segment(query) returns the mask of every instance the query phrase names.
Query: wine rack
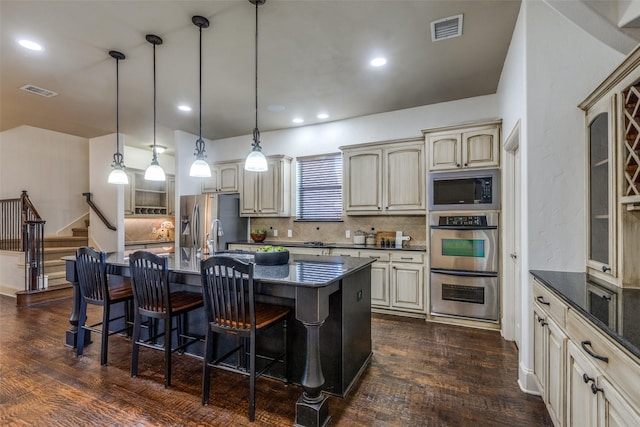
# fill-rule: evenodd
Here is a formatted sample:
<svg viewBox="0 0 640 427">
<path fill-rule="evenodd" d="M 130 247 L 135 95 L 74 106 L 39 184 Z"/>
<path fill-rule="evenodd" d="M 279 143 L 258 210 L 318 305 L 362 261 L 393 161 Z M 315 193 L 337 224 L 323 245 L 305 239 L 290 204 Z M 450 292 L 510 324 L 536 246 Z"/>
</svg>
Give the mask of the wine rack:
<svg viewBox="0 0 640 427">
<path fill-rule="evenodd" d="M 623 173 L 622 194 L 621 203 L 639 205 L 640 203 L 640 81 L 638 81 L 623 91 L 624 112 L 623 125 L 623 144 L 622 151 Z"/>
</svg>

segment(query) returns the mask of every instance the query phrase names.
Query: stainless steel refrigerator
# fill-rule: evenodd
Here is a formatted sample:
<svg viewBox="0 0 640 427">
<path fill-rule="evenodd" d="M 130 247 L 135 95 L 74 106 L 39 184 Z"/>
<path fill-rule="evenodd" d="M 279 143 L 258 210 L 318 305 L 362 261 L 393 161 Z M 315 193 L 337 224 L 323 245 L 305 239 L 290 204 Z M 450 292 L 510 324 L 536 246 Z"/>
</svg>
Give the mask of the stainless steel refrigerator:
<svg viewBox="0 0 640 427">
<path fill-rule="evenodd" d="M 185 256 L 195 250 L 201 254 L 209 254 L 215 242 L 216 250 L 223 250 L 227 248 L 227 242 L 240 241 L 246 241 L 248 237 L 248 218 L 240 217 L 240 204 L 239 193 L 231 194 L 212 194 L 181 196 L 180 207 L 181 218 L 180 223 L 180 244 L 181 250 Z"/>
</svg>

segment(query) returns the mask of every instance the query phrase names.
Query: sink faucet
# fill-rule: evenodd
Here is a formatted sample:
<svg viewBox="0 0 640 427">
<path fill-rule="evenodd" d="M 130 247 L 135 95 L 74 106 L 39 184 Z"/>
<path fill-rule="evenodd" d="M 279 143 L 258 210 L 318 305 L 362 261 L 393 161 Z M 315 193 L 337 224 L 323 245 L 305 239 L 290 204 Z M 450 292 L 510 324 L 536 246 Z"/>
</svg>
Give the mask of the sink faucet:
<svg viewBox="0 0 640 427">
<path fill-rule="evenodd" d="M 220 219 L 213 219 L 211 223 L 209 237 L 210 235 L 210 240 L 207 241 L 208 246 L 210 254 L 214 254 L 218 251 L 219 237 L 224 235 L 221 225 Z"/>
</svg>

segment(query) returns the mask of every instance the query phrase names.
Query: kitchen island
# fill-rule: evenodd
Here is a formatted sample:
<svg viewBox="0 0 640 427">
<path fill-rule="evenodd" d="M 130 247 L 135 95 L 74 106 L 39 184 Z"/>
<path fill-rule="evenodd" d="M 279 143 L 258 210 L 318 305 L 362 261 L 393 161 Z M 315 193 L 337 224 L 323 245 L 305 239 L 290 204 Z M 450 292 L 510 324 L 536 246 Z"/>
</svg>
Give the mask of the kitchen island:
<svg viewBox="0 0 640 427">
<path fill-rule="evenodd" d="M 296 425 L 315 426 L 325 425 L 330 420 L 326 392 L 345 398 L 371 360 L 371 265 L 374 260 L 365 258 L 291 255 L 288 265 L 256 266 L 254 275 L 257 299 L 291 307 L 297 322 L 292 322 L 289 331 L 290 342 L 288 348 L 289 367 L 288 376 L 291 382 L 302 385 L 304 392 L 296 404 Z M 172 288 L 201 292 L 200 271 L 200 257 L 184 252 L 169 255 L 170 280 Z M 66 279 L 74 285 L 73 307 L 70 319 L 71 327 L 67 332 L 66 345 L 76 347 L 80 295 L 78 289 L 74 257 L 66 257 Z M 107 264 L 111 275 L 129 277 L 128 257 L 123 253 L 113 253 L 107 255 Z M 190 318 L 189 330 L 193 333 L 200 331 L 204 334 L 206 324 L 204 312 Z M 202 344 L 188 349 L 189 354 L 202 357 Z"/>
</svg>

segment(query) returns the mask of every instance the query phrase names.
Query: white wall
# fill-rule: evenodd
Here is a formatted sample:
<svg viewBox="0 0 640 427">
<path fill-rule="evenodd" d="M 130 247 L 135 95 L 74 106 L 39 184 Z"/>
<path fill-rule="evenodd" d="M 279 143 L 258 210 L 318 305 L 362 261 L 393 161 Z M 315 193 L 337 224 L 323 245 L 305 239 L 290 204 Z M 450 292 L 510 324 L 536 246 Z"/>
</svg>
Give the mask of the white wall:
<svg viewBox="0 0 640 427">
<path fill-rule="evenodd" d="M 531 297 L 528 276 L 529 269 L 572 271 L 585 271 L 586 210 L 584 113 L 577 106 L 623 59 L 623 55 L 599 41 L 568 20 L 542 0 L 529 0 L 522 3 L 512 42 L 499 85 L 498 96 L 506 136 L 520 117 L 521 121 L 520 147 L 522 158 L 522 251 L 521 256 L 522 278 L 522 342 L 519 350 L 520 364 L 519 382 L 522 388 L 529 391 L 536 391 L 530 376 L 533 370 Z"/>
<path fill-rule="evenodd" d="M 109 252 L 113 251 L 124 250 L 124 192 L 123 185 L 108 184 L 108 177 L 112 169 L 111 167 L 115 146 L 116 138 L 115 134 L 90 139 L 90 172 L 89 177 L 92 200 L 112 225 L 116 226 L 116 231 L 110 230 L 91 208 L 90 213 L 90 239 L 89 244 L 99 250 Z M 121 148 L 126 140 L 124 136 L 120 134 Z"/>
<path fill-rule="evenodd" d="M 87 206 L 82 195 L 83 192 L 89 191 L 89 154 L 88 139 L 29 126 L 21 126 L 0 133 L 0 199 L 18 198 L 23 190 L 28 191 L 29 197 L 42 217 L 46 221 L 45 234 L 52 235 L 87 212 Z"/>
<path fill-rule="evenodd" d="M 420 130 L 429 128 L 498 118 L 498 99 L 496 95 L 483 96 L 360 117 L 356 118 L 290 129 L 261 133 L 261 144 L 265 155 L 285 154 L 292 157 L 337 152 L 340 146 L 370 142 L 423 136 Z M 245 158 L 251 149 L 252 135 L 248 135 L 206 142 L 209 162 Z M 189 145 L 180 146 L 180 155 L 193 154 L 195 138 Z"/>
<path fill-rule="evenodd" d="M 584 122 L 584 113 L 577 106 L 625 57 L 621 54 L 605 45 L 574 25 L 542 1 L 528 1 L 523 3 L 526 13 L 527 115 L 525 157 L 528 170 L 528 216 L 522 224 L 528 224 L 529 238 L 529 268 L 534 269 L 554 269 L 568 271 L 585 271 L 585 188 L 585 170 L 586 152 Z"/>
</svg>

